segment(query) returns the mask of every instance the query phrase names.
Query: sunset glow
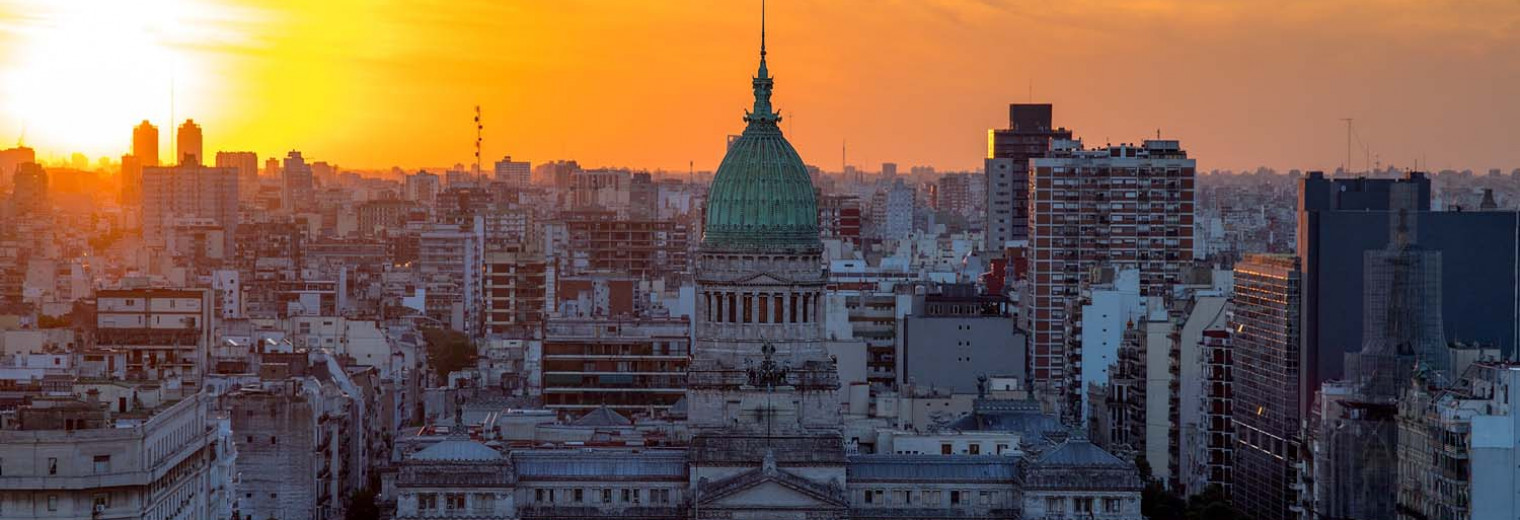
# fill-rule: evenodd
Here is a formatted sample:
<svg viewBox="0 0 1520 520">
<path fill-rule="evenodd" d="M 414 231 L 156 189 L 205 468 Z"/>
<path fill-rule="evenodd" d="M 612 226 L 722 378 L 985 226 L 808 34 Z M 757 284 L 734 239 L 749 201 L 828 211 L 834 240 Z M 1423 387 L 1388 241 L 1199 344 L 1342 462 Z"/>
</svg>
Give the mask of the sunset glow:
<svg viewBox="0 0 1520 520">
<path fill-rule="evenodd" d="M 719 159 L 711 136 L 735 131 L 744 105 L 745 60 L 757 36 L 749 4 L 687 0 L 643 4 L 578 0 L 547 2 L 425 2 L 169 0 L 145 1 L 0 1 L 0 142 L 22 135 L 47 158 L 80 151 L 94 157 L 124 154 L 132 123 L 148 118 L 166 129 L 171 109 L 204 124 L 208 149 L 251 149 L 267 156 L 295 147 L 352 167 L 445 165 L 469 161 L 473 141 L 472 106 L 484 106 L 487 154 L 543 160 L 576 156 L 587 163 L 711 169 Z M 999 123 L 998 106 L 1029 99 L 1057 104 L 1057 121 L 1092 141 L 1125 142 L 1160 132 L 1189 141 L 1208 167 L 1332 168 L 1344 161 L 1344 117 L 1353 117 L 1378 162 L 1403 165 L 1423 156 L 1435 167 L 1486 168 L 1520 160 L 1505 128 L 1520 117 L 1514 93 L 1520 85 L 1520 7 L 1513 2 L 1317 1 L 1260 3 L 1235 0 L 1041 3 L 955 0 L 879 1 L 773 1 L 774 63 L 786 65 L 778 79 L 778 105 L 788 118 L 787 130 L 808 161 L 837 169 L 844 141 L 851 163 L 933 164 L 942 168 L 973 168 L 980 162 L 979 135 Z"/>
</svg>

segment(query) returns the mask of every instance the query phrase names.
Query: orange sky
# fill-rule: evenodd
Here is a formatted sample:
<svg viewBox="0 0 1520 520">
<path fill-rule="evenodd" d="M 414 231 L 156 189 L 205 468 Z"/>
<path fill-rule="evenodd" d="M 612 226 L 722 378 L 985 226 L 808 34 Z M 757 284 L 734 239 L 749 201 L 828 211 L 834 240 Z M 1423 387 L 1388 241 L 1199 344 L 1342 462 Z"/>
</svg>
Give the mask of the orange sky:
<svg viewBox="0 0 1520 520">
<path fill-rule="evenodd" d="M 756 61 L 758 2 L 730 0 L 615 1 L 611 0 L 279 0 L 0 0 L 0 143 L 9 146 L 20 134 L 45 157 L 82 151 L 93 157 L 126 153 L 132 124 L 147 117 L 164 129 L 164 156 L 168 156 L 169 87 L 173 77 L 177 118 L 193 117 L 205 127 L 207 152 L 252 149 L 264 157 L 298 147 L 309 157 L 351 167 L 444 165 L 472 160 L 471 107 L 484 105 L 487 158 L 509 154 L 536 162 L 571 157 L 586 165 L 713 169 L 721 158 L 725 134 L 739 132 Z M 979 167 L 987 128 L 1006 124 L 1006 103 L 1028 99 L 1056 103 L 1056 119 L 1092 143 L 1135 141 L 1160 132 L 1180 140 L 1205 168 L 1335 168 L 1345 156 L 1345 117 L 1355 118 L 1359 135 L 1382 162 L 1405 166 L 1424 156 L 1433 168 L 1520 168 L 1520 4 L 1512 0 L 1061 0 L 777 0 L 770 2 L 770 58 L 785 129 L 807 162 L 838 170 L 841 140 L 848 140 L 851 164 L 931 164 L 944 170 Z"/>
</svg>

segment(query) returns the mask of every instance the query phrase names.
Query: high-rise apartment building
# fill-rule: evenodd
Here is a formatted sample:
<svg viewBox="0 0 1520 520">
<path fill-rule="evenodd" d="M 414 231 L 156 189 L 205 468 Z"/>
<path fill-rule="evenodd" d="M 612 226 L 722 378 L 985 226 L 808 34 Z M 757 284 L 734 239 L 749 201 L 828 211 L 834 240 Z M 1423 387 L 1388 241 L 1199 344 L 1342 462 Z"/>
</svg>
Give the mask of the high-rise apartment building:
<svg viewBox="0 0 1520 520">
<path fill-rule="evenodd" d="M 312 168 L 305 160 L 299 151 L 291 150 L 283 162 L 282 178 L 281 207 L 286 213 L 292 213 L 312 210 L 315 203 L 315 197 Z"/>
<path fill-rule="evenodd" d="M 16 215 L 34 215 L 45 211 L 48 206 L 49 184 L 48 174 L 42 166 L 34 162 L 26 162 L 18 165 L 13 176 L 12 206 Z"/>
<path fill-rule="evenodd" d="M 554 277 L 553 269 L 543 254 L 531 250 L 521 251 L 492 251 L 484 254 L 483 282 L 485 332 L 495 334 L 508 334 L 537 326 L 542 322 L 546 313 L 553 309 L 546 303 L 552 301 Z"/>
<path fill-rule="evenodd" d="M 505 156 L 502 160 L 495 163 L 494 173 L 496 182 L 501 182 L 517 188 L 527 188 L 531 183 L 532 167 L 528 161 L 513 161 L 511 156 Z"/>
<path fill-rule="evenodd" d="M 1302 410 L 1306 409 L 1309 394 L 1301 370 L 1303 358 L 1300 348 L 1300 307 L 1302 275 L 1298 258 L 1284 255 L 1249 255 L 1234 268 L 1235 292 L 1233 331 L 1233 421 L 1235 431 L 1233 500 L 1237 507 L 1258 520 L 1286 519 L 1295 515 L 1291 508 L 1300 500 L 1293 485 L 1297 477 L 1295 466 L 1305 455 L 1301 432 Z"/>
<path fill-rule="evenodd" d="M 0 150 L 0 185 L 9 186 L 16 169 L 20 164 L 32 162 L 36 162 L 35 150 L 27 147 L 12 148 Z"/>
<path fill-rule="evenodd" d="M 979 180 L 974 174 L 949 174 L 941 177 L 935 186 L 934 208 L 940 211 L 958 216 L 970 218 L 975 210 L 976 204 L 973 198 L 975 192 L 971 184 Z"/>
<path fill-rule="evenodd" d="M 872 220 L 874 234 L 877 238 L 888 239 L 903 239 L 914 231 L 914 223 L 916 190 L 898 178 L 892 183 L 879 189 L 872 198 Z"/>
<path fill-rule="evenodd" d="M 139 164 L 144 167 L 160 165 L 159 156 L 159 132 L 157 128 L 145 119 L 133 129 L 132 150 L 132 155 L 137 158 Z"/>
<path fill-rule="evenodd" d="M 470 334 L 477 333 L 481 325 L 481 293 L 483 286 L 481 274 L 484 236 L 484 220 L 477 219 L 468 227 L 438 224 L 420 234 L 416 266 L 418 282 L 425 288 L 425 314 L 456 330 Z"/>
<path fill-rule="evenodd" d="M 1032 159 L 1028 185 L 1030 203 L 1029 228 L 1031 293 L 1022 303 L 1031 334 L 1029 345 L 1030 377 L 1038 390 L 1058 394 L 1082 389 L 1064 389 L 1070 370 L 1080 370 L 1081 352 L 1068 352 L 1064 323 L 1069 303 L 1096 267 L 1138 270 L 1140 295 L 1157 295 L 1180 280 L 1180 267 L 1192 260 L 1195 160 L 1189 159 L 1176 140 L 1146 140 L 1142 146 L 1124 145 L 1085 150 L 1080 141 L 1058 140 L 1045 157 Z"/>
<path fill-rule="evenodd" d="M 142 227 L 144 241 L 150 246 L 162 247 L 166 245 L 168 232 L 179 220 L 189 218 L 208 219 L 223 230 L 224 251 L 233 251 L 238 220 L 238 182 L 236 170 L 196 165 L 148 167 L 143 169 L 142 190 Z"/>
<path fill-rule="evenodd" d="M 610 211 L 582 211 L 565 214 L 565 227 L 568 240 L 567 249 L 570 266 L 575 272 L 607 272 L 653 277 L 669 274 L 690 272 L 690 252 L 691 230 L 685 221 L 643 220 L 620 220 Z"/>
<path fill-rule="evenodd" d="M 179 128 L 176 137 L 177 146 L 176 151 L 177 155 L 175 163 L 187 165 L 201 165 L 204 161 L 202 128 L 191 119 L 187 119 Z"/>
<path fill-rule="evenodd" d="M 545 325 L 543 348 L 543 391 L 545 408 L 569 411 L 577 415 L 602 406 L 630 415 L 668 409 L 685 396 L 686 369 L 691 355 L 691 323 L 684 317 L 641 317 L 636 319 L 563 317 L 550 319 Z"/>
<path fill-rule="evenodd" d="M 143 167 L 159 166 L 159 130 L 145 119 L 133 129 L 131 154 L 122 155 L 120 171 L 120 190 L 118 202 L 124 206 L 139 206 L 143 200 L 141 190 Z"/>
<path fill-rule="evenodd" d="M 818 199 L 820 237 L 826 239 L 835 239 L 853 244 L 858 245 L 861 239 L 862 221 L 862 212 L 860 202 L 857 197 L 846 195 L 820 195 Z"/>
<path fill-rule="evenodd" d="M 1235 431 L 1232 422 L 1235 399 L 1234 382 L 1235 352 L 1230 331 L 1226 329 L 1211 329 L 1203 331 L 1201 339 L 1203 368 L 1199 434 L 1200 439 L 1193 447 L 1198 456 L 1192 457 L 1192 471 L 1198 478 L 1190 487 L 1202 490 L 1217 485 L 1227 496 L 1232 496 L 1234 488 L 1235 460 Z"/>
<path fill-rule="evenodd" d="M 217 152 L 215 159 L 215 166 L 219 168 L 231 168 L 235 170 L 238 181 L 240 197 L 246 201 L 252 201 L 257 194 L 259 181 L 258 176 L 259 163 L 255 152 Z"/>
<path fill-rule="evenodd" d="M 1052 104 L 1011 104 L 1010 109 L 1010 123 L 1008 129 L 989 129 L 988 134 L 988 151 L 985 165 L 987 186 L 986 191 L 985 224 L 986 250 L 1001 251 L 1008 242 L 1027 240 L 1030 232 L 1028 225 L 1030 160 L 1046 154 L 1053 140 L 1072 138 L 1071 130 L 1052 127 Z"/>
</svg>

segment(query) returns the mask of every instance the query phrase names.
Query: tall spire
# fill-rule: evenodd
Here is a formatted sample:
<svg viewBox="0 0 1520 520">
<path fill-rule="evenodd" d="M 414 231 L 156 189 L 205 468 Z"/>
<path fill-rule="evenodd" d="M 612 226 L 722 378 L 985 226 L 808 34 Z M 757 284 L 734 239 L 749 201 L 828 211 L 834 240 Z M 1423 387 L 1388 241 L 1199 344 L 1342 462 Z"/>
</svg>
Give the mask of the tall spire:
<svg viewBox="0 0 1520 520">
<path fill-rule="evenodd" d="M 765 24 L 765 0 L 762 1 L 760 60 L 759 68 L 756 76 L 752 82 L 755 98 L 753 109 L 746 114 L 745 121 L 750 123 L 750 128 L 754 128 L 758 124 L 766 124 L 773 126 L 781 120 L 780 114 L 772 110 L 770 99 L 773 87 L 773 80 L 769 76 L 766 59 Z"/>
</svg>

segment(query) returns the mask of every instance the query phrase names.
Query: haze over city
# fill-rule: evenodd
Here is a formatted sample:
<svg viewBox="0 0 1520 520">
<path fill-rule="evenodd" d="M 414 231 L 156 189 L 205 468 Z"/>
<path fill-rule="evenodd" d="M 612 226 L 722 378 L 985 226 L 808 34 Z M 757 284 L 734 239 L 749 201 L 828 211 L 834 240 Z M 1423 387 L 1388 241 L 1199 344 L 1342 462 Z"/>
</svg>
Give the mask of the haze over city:
<svg viewBox="0 0 1520 520">
<path fill-rule="evenodd" d="M 0 520 L 1520 520 L 1520 154 L 1520 0 L 717 0 L 140 0 L 0 0 Z"/>
<path fill-rule="evenodd" d="M 1352 169 L 1365 170 L 1364 162 L 1427 169 L 1510 169 L 1520 164 L 1513 128 L 1520 108 L 1520 4 L 1510 1 L 1300 1 L 1190 0 L 1037 2 L 972 0 L 894 1 L 775 1 L 772 15 L 790 22 L 774 28 L 779 107 L 789 136 L 810 163 L 838 170 L 845 141 L 850 163 L 894 162 L 965 171 L 981 165 L 984 129 L 1000 125 L 998 107 L 1010 101 L 1054 102 L 1057 122 L 1091 142 L 1134 142 L 1157 135 L 1184 140 L 1205 169 L 1334 169 L 1346 161 L 1346 118 L 1354 118 L 1357 135 Z M 486 156 L 509 154 L 538 161 L 573 157 L 586 164 L 674 170 L 713 170 L 721 157 L 711 145 L 734 128 L 747 93 L 726 86 L 752 72 L 736 51 L 753 39 L 755 6 L 734 2 L 467 1 L 406 3 L 204 0 L 92 1 L 6 0 L 0 11 L 0 141 L 22 137 L 45 158 L 118 156 L 129 144 L 122 130 L 146 118 L 167 129 L 172 89 L 176 119 L 192 118 L 204 125 L 209 149 L 248 149 L 272 156 L 294 148 L 352 168 L 422 167 L 468 162 L 473 150 L 472 107 L 484 106 Z"/>
</svg>

